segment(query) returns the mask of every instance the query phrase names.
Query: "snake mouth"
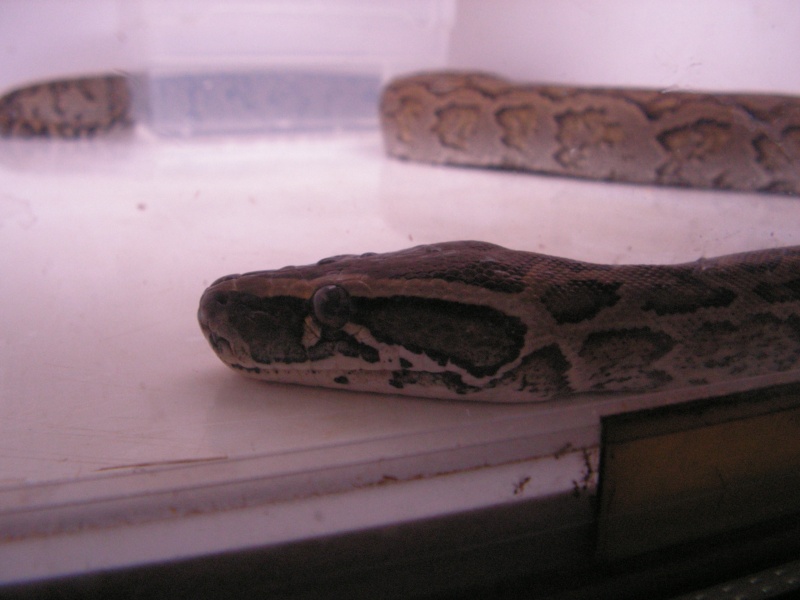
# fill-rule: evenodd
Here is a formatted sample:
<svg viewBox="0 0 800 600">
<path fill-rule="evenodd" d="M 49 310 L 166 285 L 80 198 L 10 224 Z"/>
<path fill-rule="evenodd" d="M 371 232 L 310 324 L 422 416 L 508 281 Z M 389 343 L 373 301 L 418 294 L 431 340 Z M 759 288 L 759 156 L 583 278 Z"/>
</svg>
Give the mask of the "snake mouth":
<svg viewBox="0 0 800 600">
<path fill-rule="evenodd" d="M 419 371 L 402 369 L 394 370 L 379 366 L 374 369 L 358 369 L 330 368 L 318 369 L 313 367 L 296 369 L 274 366 L 249 367 L 233 363 L 230 367 L 237 372 L 250 378 L 276 383 L 321 387 L 360 392 L 385 394 L 394 392 L 398 394 L 425 397 L 441 397 L 443 388 L 456 397 L 467 397 L 481 392 L 481 388 L 464 381 L 460 373 L 448 370 L 436 371 Z"/>
</svg>

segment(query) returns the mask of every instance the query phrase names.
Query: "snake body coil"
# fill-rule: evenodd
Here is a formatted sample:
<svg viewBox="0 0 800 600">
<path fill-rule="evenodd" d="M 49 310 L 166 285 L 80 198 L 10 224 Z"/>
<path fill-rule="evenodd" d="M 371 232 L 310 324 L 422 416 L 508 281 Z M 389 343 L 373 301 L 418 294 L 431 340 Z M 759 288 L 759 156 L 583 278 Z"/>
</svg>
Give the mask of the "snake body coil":
<svg viewBox="0 0 800 600">
<path fill-rule="evenodd" d="M 0 97 L 0 136 L 72 138 L 90 137 L 98 133 L 129 126 L 132 122 L 131 111 L 131 95 L 126 77 L 119 75 L 100 76 L 50 81 L 18 89 Z"/>
<path fill-rule="evenodd" d="M 506 80 L 481 73 L 422 73 L 397 79 L 386 87 L 381 102 L 380 113 L 387 152 L 392 156 L 426 162 L 525 170 L 548 174 L 624 182 L 800 195 L 800 101 L 797 97 L 753 94 L 712 94 L 514 84 Z"/>
<path fill-rule="evenodd" d="M 601 265 L 512 250 L 486 243 L 464 241 L 421 246 L 394 253 L 331 257 L 316 264 L 223 277 L 208 288 L 200 301 L 199 323 L 212 348 L 225 364 L 249 376 L 269 380 L 387 393 L 506 402 L 550 400 L 584 393 L 643 392 L 692 386 L 800 369 L 800 247 L 751 252 L 677 265 Z"/>
</svg>

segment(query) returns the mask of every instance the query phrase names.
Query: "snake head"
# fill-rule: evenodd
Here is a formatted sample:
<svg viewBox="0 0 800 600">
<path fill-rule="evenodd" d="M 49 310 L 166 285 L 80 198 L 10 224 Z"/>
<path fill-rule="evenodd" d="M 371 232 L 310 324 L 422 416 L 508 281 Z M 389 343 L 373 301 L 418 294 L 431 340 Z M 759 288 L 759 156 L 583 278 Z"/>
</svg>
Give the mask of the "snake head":
<svg viewBox="0 0 800 600">
<path fill-rule="evenodd" d="M 198 311 L 198 320 L 202 331 L 219 358 L 230 367 L 255 377 L 281 381 L 293 379 L 311 371 L 340 370 L 379 362 L 378 349 L 357 340 L 359 328 L 351 322 L 353 307 L 349 293 L 344 285 L 325 281 L 317 282 L 293 277 L 296 273 L 293 268 L 223 277 L 214 282 L 203 294 Z M 346 287 L 358 287 L 357 281 Z"/>
<path fill-rule="evenodd" d="M 518 357 L 527 331 L 521 319 L 488 305 L 485 290 L 492 287 L 514 295 L 519 285 L 515 266 L 494 254 L 505 250 L 488 244 L 462 242 L 457 245 L 439 244 L 388 254 L 340 255 L 311 265 L 227 276 L 216 280 L 203 294 L 198 312 L 199 325 L 212 348 L 225 364 L 247 375 L 266 380 L 336 386 L 358 380 L 359 389 L 397 387 L 411 381 L 447 381 L 448 386 L 466 389 L 465 378 L 474 382 L 497 374 L 500 368 Z M 476 293 L 465 293 L 470 286 Z"/>
</svg>

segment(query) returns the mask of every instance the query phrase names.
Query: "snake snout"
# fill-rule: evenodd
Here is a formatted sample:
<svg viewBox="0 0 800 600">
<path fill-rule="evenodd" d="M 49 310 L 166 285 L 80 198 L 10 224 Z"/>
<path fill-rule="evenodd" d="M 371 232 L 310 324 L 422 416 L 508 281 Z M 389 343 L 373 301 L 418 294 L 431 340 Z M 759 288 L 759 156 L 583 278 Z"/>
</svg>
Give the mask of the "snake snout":
<svg viewBox="0 0 800 600">
<path fill-rule="evenodd" d="M 202 330 L 207 336 L 215 330 L 215 324 L 219 322 L 220 314 L 223 312 L 228 301 L 228 295 L 224 292 L 209 289 L 202 295 L 198 310 L 198 321 Z"/>
<path fill-rule="evenodd" d="M 197 315 L 201 328 L 207 337 L 224 316 L 225 306 L 228 302 L 230 298 L 225 288 L 219 289 L 220 284 L 229 281 L 237 279 L 242 276 L 239 274 L 231 274 L 216 279 L 204 292 L 201 297 Z"/>
</svg>

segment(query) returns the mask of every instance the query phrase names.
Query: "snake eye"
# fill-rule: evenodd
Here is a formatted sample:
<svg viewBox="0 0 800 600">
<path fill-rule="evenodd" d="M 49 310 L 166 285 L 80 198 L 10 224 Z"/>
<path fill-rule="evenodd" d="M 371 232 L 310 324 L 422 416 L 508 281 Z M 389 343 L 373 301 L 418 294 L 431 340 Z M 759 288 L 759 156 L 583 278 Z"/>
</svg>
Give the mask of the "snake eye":
<svg viewBox="0 0 800 600">
<path fill-rule="evenodd" d="M 321 324 L 335 329 L 339 329 L 345 325 L 349 319 L 351 310 L 350 300 L 349 295 L 344 288 L 334 285 L 328 285 L 320 288 L 315 292 L 312 298 L 312 304 L 314 316 Z"/>
</svg>

